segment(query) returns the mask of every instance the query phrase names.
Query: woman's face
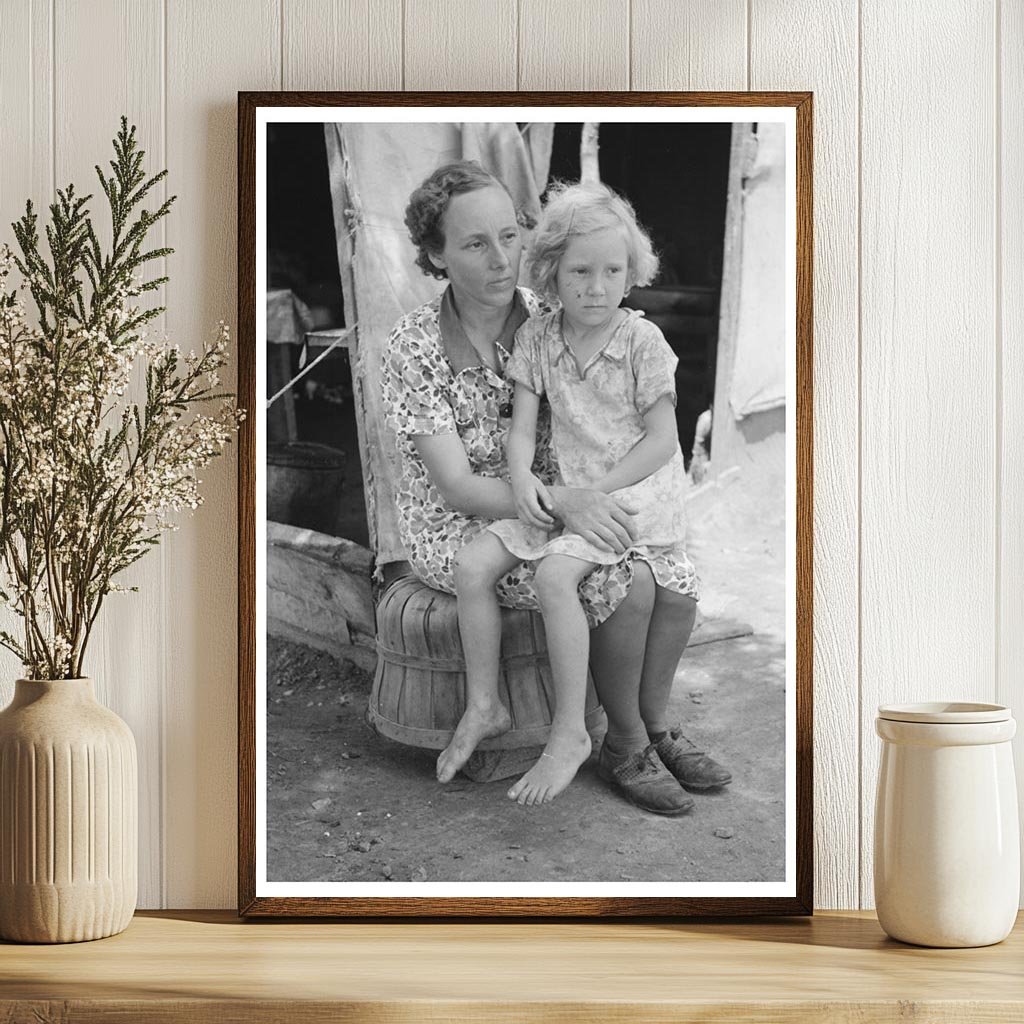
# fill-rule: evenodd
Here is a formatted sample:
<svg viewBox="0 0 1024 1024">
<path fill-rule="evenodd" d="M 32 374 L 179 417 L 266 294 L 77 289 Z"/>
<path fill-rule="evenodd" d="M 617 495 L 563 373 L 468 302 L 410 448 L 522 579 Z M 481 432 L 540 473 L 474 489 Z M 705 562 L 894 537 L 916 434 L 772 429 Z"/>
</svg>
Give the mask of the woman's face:
<svg viewBox="0 0 1024 1024">
<path fill-rule="evenodd" d="M 429 256 L 435 265 L 446 270 L 453 287 L 457 304 L 469 302 L 492 308 L 505 308 L 511 303 L 518 278 L 522 247 L 522 241 L 512 200 L 504 190 L 496 185 L 452 196 L 441 222 L 445 243 L 443 252 Z"/>
</svg>

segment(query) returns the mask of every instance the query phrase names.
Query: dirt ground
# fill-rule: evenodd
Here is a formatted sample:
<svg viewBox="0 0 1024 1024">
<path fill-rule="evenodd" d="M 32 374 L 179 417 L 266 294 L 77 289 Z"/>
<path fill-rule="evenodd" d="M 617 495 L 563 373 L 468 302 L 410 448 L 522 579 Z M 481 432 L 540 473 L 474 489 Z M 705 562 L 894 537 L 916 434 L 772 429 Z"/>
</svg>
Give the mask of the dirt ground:
<svg viewBox="0 0 1024 1024">
<path fill-rule="evenodd" d="M 694 794 L 695 810 L 680 818 L 661 818 L 633 807 L 597 777 L 592 759 L 557 800 L 540 808 L 522 808 L 505 797 L 512 780 L 479 784 L 460 777 L 443 787 L 434 780 L 435 752 L 405 747 L 377 737 L 364 720 L 371 679 L 364 671 L 317 651 L 270 637 L 268 645 L 268 881 L 776 881 L 784 879 L 785 675 L 783 592 L 785 550 L 781 516 L 766 516 L 762 502 L 736 496 L 693 528 L 690 547 L 704 582 L 703 612 L 710 620 L 739 619 L 754 627 L 751 636 L 700 644 L 700 628 L 681 662 L 671 703 L 671 720 L 682 722 L 688 735 L 733 772 L 733 784 L 718 793 Z"/>
</svg>

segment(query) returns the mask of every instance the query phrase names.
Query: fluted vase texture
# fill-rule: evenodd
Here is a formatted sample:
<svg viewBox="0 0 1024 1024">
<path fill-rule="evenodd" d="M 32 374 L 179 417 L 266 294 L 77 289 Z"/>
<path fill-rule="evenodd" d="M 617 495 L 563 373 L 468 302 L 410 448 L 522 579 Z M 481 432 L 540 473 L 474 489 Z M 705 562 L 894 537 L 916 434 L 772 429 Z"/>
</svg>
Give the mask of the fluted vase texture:
<svg viewBox="0 0 1024 1024">
<path fill-rule="evenodd" d="M 97 702 L 91 678 L 67 680 L 17 680 L 13 702 L 0 713 L 0 939 L 36 943 L 76 942 L 100 938 L 123 931 L 131 920 L 137 901 L 137 757 L 133 733 L 117 715 Z"/>
</svg>

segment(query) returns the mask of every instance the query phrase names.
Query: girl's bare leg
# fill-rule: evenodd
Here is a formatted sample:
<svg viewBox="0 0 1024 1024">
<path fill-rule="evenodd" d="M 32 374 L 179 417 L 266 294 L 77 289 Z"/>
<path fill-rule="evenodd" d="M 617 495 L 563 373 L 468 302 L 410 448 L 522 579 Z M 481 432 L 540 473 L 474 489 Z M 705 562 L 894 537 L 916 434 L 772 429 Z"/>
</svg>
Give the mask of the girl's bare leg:
<svg viewBox="0 0 1024 1024">
<path fill-rule="evenodd" d="M 644 666 L 645 650 L 655 599 L 656 586 L 648 564 L 638 559 L 634 563 L 633 581 L 628 594 L 608 619 L 590 632 L 590 667 L 597 693 L 608 719 L 608 730 L 604 741 L 612 751 L 622 754 L 645 748 L 649 742 L 646 726 L 640 711 L 640 681 Z"/>
<path fill-rule="evenodd" d="M 537 568 L 535 586 L 544 619 L 549 658 L 555 686 L 556 705 L 548 741 L 539 760 L 508 792 L 508 796 L 523 805 L 536 805 L 551 800 L 567 787 L 591 753 L 591 742 L 585 727 L 585 707 L 589 646 L 589 629 L 578 595 L 578 582 L 595 567 L 594 563 L 564 555 L 551 555 L 541 561 Z"/>
<path fill-rule="evenodd" d="M 697 604 L 693 599 L 661 587 L 656 587 L 655 602 L 648 631 L 639 692 L 639 710 L 648 733 L 652 738 L 668 730 L 667 710 L 675 675 L 693 628 Z"/>
<path fill-rule="evenodd" d="M 511 726 L 511 719 L 498 694 L 501 630 L 500 610 L 495 590 L 498 579 L 521 561 L 510 554 L 495 534 L 484 531 L 465 547 L 456 558 L 455 579 L 459 627 L 466 666 L 466 707 L 451 741 L 438 757 L 436 769 L 438 780 L 443 783 L 450 781 L 483 739 L 506 732 Z"/>
</svg>

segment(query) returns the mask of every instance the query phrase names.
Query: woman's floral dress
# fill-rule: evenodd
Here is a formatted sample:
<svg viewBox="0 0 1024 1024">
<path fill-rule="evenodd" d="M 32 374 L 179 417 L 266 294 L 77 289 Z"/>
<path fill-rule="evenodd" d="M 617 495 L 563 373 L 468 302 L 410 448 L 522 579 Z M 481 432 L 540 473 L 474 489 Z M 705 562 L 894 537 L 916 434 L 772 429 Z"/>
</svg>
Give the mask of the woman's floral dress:
<svg viewBox="0 0 1024 1024">
<path fill-rule="evenodd" d="M 507 481 L 506 442 L 511 420 L 512 382 L 503 376 L 516 331 L 527 319 L 549 309 L 529 289 L 518 289 L 513 307 L 496 348 L 502 376 L 482 364 L 460 324 L 448 291 L 399 319 L 386 343 L 382 380 L 386 420 L 397 436 L 400 477 L 396 486 L 400 532 L 415 574 L 434 589 L 454 593 L 454 560 L 459 551 L 488 525 L 488 520 L 462 513 L 450 507 L 432 481 L 412 439 L 417 435 L 457 434 L 462 442 L 473 474 Z M 621 556 L 612 564 L 599 566 L 580 583 L 580 597 L 591 627 L 607 619 L 626 595 L 632 582 L 632 558 Z M 502 577 L 497 588 L 499 602 L 506 607 L 538 609 L 533 583 L 533 566 L 523 564 Z M 549 443 L 541 428 L 538 439 L 538 460 L 534 470 L 544 479 L 553 480 Z"/>
<path fill-rule="evenodd" d="M 662 397 L 669 396 L 675 402 L 675 369 L 678 361 L 658 327 L 644 319 L 641 310 L 622 310 L 624 315 L 603 347 L 580 368 L 563 335 L 561 310 L 532 317 L 518 330 L 506 376 L 549 400 L 551 415 L 552 446 L 559 470 L 558 482 L 571 487 L 589 488 L 605 475 L 645 436 L 644 414 Z M 638 535 L 630 552 L 648 562 L 658 585 L 696 599 L 698 595 L 698 578 L 685 550 L 685 496 L 689 483 L 679 445 L 671 460 L 644 479 L 611 494 L 639 510 L 634 522 Z M 512 554 L 531 562 L 552 554 L 563 554 L 599 564 L 619 562 L 621 555 L 593 545 L 577 534 L 543 530 L 513 518 L 489 526 Z"/>
</svg>

